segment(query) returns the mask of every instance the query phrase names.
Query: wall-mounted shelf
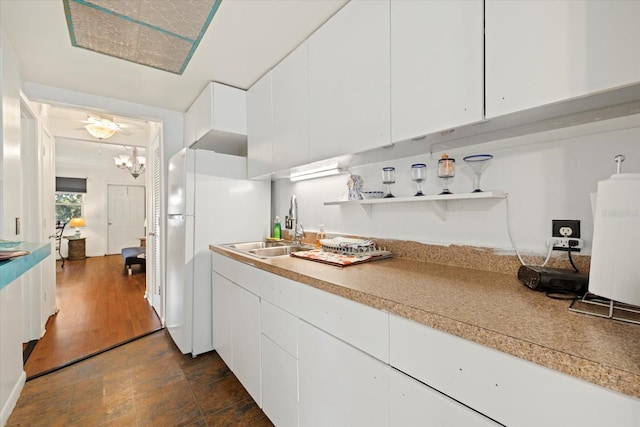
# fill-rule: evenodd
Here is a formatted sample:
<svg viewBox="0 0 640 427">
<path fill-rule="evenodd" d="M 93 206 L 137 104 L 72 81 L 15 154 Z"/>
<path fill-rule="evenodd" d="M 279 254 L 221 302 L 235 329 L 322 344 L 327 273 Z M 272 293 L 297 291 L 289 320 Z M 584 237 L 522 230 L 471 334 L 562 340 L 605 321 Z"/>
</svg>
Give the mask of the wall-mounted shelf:
<svg viewBox="0 0 640 427">
<path fill-rule="evenodd" d="M 361 206 L 370 217 L 371 212 L 371 206 L 378 205 L 402 203 L 442 202 L 437 204 L 442 205 L 446 208 L 447 202 L 452 201 L 482 199 L 503 199 L 507 197 L 506 193 L 502 191 L 485 191 L 487 192 L 469 193 L 463 193 L 444 195 L 436 195 L 416 196 L 358 200 L 336 201 L 325 202 L 324 206 L 336 205 L 340 206 L 357 205 Z"/>
</svg>

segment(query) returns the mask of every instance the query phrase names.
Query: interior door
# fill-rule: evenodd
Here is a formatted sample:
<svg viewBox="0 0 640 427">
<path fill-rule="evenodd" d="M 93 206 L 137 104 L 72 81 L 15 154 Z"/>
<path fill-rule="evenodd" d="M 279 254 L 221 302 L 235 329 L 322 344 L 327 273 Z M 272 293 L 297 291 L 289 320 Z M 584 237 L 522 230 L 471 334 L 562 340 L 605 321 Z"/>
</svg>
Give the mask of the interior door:
<svg viewBox="0 0 640 427">
<path fill-rule="evenodd" d="M 147 296 L 163 324 L 165 320 L 161 284 L 163 280 L 162 273 L 161 244 L 163 240 L 161 238 L 161 218 L 165 218 L 162 211 L 162 182 L 161 178 L 162 153 L 161 149 L 162 143 L 162 128 L 160 124 L 156 128 L 156 136 L 153 138 L 150 151 L 152 158 L 149 164 L 151 168 L 147 173 L 147 186 L 152 189 L 150 203 L 150 208 L 147 215 L 147 272 L 146 281 Z"/>
<path fill-rule="evenodd" d="M 140 238 L 144 236 L 145 204 L 145 188 L 141 186 L 113 185 L 108 185 L 108 197 L 107 201 L 108 207 L 108 254 L 120 254 L 122 248 L 140 246 Z"/>
<path fill-rule="evenodd" d="M 53 314 L 57 311 L 56 296 L 56 260 L 60 254 L 56 253 L 56 245 L 51 236 L 55 239 L 56 229 L 55 206 L 55 149 L 54 139 L 47 129 L 43 128 L 41 134 L 41 142 L 42 140 L 40 170 L 42 206 L 43 228 L 43 232 L 41 236 L 41 241 L 51 240 L 53 253 L 42 261 L 43 277 L 43 285 L 42 326 L 43 330 L 49 316 Z"/>
</svg>

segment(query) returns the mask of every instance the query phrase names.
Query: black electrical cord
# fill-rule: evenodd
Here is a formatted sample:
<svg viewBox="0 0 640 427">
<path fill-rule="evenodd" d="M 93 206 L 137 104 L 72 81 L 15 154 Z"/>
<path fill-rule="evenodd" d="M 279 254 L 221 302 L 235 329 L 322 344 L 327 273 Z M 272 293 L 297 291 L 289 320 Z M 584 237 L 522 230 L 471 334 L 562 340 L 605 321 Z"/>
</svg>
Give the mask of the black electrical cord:
<svg viewBox="0 0 640 427">
<path fill-rule="evenodd" d="M 571 265 L 573 268 L 575 273 L 579 273 L 580 272 L 578 268 L 576 266 L 572 258 L 571 251 L 572 253 L 572 248 L 571 244 L 574 242 L 570 241 L 569 242 L 568 253 L 568 257 Z"/>
<path fill-rule="evenodd" d="M 574 292 L 566 290 L 549 290 L 544 294 L 549 298 L 560 300 L 575 300 L 582 299 L 580 295 Z"/>
</svg>

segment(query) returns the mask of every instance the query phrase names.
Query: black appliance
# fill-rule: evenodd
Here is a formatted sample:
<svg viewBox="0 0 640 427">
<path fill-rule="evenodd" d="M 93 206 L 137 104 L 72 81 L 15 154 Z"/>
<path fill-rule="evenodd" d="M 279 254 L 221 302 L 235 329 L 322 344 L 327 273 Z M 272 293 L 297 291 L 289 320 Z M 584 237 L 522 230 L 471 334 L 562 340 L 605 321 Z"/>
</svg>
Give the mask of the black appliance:
<svg viewBox="0 0 640 427">
<path fill-rule="evenodd" d="M 588 286 L 588 276 L 583 274 L 577 273 L 571 270 L 524 265 L 519 268 L 517 277 L 523 284 L 531 289 L 539 291 L 553 291 L 570 292 L 579 295 L 583 295 L 587 292 Z"/>
</svg>

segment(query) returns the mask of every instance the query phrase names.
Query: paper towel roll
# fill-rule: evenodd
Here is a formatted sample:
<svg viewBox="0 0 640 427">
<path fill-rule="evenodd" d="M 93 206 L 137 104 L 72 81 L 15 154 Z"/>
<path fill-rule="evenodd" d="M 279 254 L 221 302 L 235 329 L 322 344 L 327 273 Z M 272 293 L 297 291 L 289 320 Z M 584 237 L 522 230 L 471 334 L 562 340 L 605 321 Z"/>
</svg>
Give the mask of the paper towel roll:
<svg viewBox="0 0 640 427">
<path fill-rule="evenodd" d="M 608 179 L 598 183 L 590 275 L 588 288 L 591 293 L 620 302 L 640 306 L 640 174 L 617 174 Z"/>
</svg>

